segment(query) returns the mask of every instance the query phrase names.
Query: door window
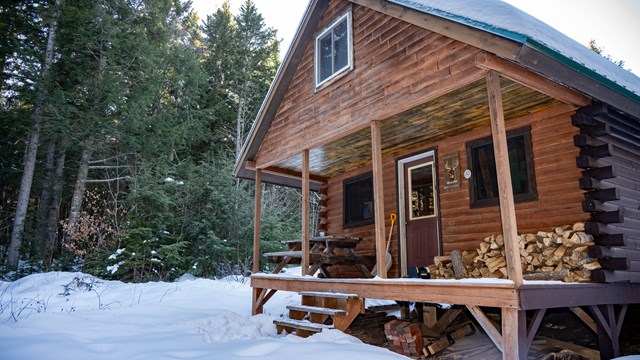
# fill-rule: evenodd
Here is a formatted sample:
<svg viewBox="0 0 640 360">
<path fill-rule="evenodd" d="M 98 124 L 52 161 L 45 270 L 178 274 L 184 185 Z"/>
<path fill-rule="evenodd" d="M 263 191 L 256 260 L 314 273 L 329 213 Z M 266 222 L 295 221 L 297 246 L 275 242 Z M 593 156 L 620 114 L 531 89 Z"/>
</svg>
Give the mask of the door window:
<svg viewBox="0 0 640 360">
<path fill-rule="evenodd" d="M 410 186 L 410 220 L 413 220 L 422 218 L 435 216 L 436 200 L 434 188 L 433 162 L 430 163 L 422 164 L 408 169 L 408 178 Z"/>
</svg>

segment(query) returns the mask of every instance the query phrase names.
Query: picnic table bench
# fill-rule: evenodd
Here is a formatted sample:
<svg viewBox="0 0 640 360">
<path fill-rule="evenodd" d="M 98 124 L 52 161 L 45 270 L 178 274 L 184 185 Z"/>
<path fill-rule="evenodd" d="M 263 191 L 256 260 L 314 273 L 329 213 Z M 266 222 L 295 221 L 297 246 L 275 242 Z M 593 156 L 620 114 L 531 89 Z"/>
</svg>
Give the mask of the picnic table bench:
<svg viewBox="0 0 640 360">
<path fill-rule="evenodd" d="M 328 267 L 334 265 L 351 265 L 357 267 L 364 277 L 369 278 L 373 277 L 367 267 L 375 265 L 376 261 L 375 255 L 367 254 L 356 254 L 355 247 L 364 239 L 360 238 L 329 236 L 311 237 L 309 243 L 310 247 L 309 252 L 309 260 L 310 264 L 307 274 L 315 274 L 319 269 L 324 277 L 331 277 Z M 270 252 L 262 255 L 269 261 L 277 264 L 273 273 L 279 273 L 287 264 L 300 264 L 302 257 L 302 239 L 294 239 L 292 240 L 283 240 L 282 243 L 288 245 L 289 251 Z M 340 253 L 336 255 L 335 249 L 345 249 Z"/>
</svg>

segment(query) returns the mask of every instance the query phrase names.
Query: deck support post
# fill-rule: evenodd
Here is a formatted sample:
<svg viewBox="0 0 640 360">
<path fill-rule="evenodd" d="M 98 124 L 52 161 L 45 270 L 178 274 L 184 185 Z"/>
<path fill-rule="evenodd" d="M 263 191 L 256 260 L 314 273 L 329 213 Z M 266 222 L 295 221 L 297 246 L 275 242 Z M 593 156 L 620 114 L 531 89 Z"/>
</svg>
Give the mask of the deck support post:
<svg viewBox="0 0 640 360">
<path fill-rule="evenodd" d="M 504 360 L 518 359 L 522 360 L 526 360 L 529 348 L 526 344 L 527 335 L 526 322 L 526 311 L 512 308 L 502 308 L 502 339 L 503 349 L 502 354 Z"/>
<path fill-rule="evenodd" d="M 523 283 L 522 269 L 518 244 L 518 239 L 516 217 L 511 177 L 505 125 L 499 76 L 497 72 L 492 70 L 488 72 L 486 77 L 491 121 L 492 138 L 494 149 L 499 195 L 499 199 L 506 260 L 508 277 L 514 282 L 518 289 Z"/>
<path fill-rule="evenodd" d="M 385 219 L 384 200 L 383 177 L 383 168 L 381 142 L 381 130 L 379 121 L 372 121 L 371 126 L 372 158 L 373 168 L 374 204 L 375 239 L 376 255 L 378 276 L 382 278 L 387 278 L 386 254 L 385 239 Z"/>
<path fill-rule="evenodd" d="M 485 331 L 494 344 L 502 354 L 504 360 L 521 359 L 526 360 L 529 352 L 530 346 L 537 331 L 546 309 L 537 310 L 534 315 L 531 322 L 527 328 L 526 315 L 526 311 L 508 307 L 503 307 L 501 315 L 502 322 L 500 327 L 501 331 L 497 328 L 498 325 L 493 323 L 479 306 L 470 305 L 466 305 L 467 308 L 478 323 Z"/>
<path fill-rule="evenodd" d="M 526 335 L 526 341 L 524 346 L 526 348 L 527 354 L 541 323 L 546 312 L 546 309 L 536 309 L 527 328 Z M 526 315 L 525 318 L 526 321 Z"/>
<path fill-rule="evenodd" d="M 255 169 L 255 197 L 254 220 L 254 228 L 253 251 L 253 273 L 256 273 L 260 271 L 260 241 L 261 209 L 262 181 L 261 182 L 262 173 L 261 169 Z"/>
<path fill-rule="evenodd" d="M 310 205 L 310 200 L 309 193 L 310 189 L 309 170 L 309 149 L 304 149 L 302 155 L 302 216 L 301 222 L 302 224 L 302 258 L 301 260 L 302 276 L 308 275 L 310 262 L 310 257 L 309 253 L 310 247 L 310 229 L 309 225 Z"/>
<path fill-rule="evenodd" d="M 619 337 L 628 305 L 626 304 L 622 305 L 617 315 L 613 304 L 589 306 L 596 320 L 597 326 L 597 335 L 599 348 L 601 359 L 608 359 L 620 356 L 620 348 Z"/>
<path fill-rule="evenodd" d="M 263 300 L 262 302 L 264 291 L 265 289 L 254 287 L 252 289 L 252 315 L 262 314 L 263 312 Z"/>
</svg>

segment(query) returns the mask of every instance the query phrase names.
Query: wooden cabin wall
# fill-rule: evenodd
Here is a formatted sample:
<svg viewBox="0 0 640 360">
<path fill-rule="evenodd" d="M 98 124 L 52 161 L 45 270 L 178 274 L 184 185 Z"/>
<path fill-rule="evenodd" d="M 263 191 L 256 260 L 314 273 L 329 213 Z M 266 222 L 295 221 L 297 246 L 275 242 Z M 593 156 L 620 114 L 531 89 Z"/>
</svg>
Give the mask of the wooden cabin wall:
<svg viewBox="0 0 640 360">
<path fill-rule="evenodd" d="M 507 120 L 507 129 L 511 130 L 531 124 L 531 137 L 538 196 L 538 200 L 516 204 L 516 214 L 519 233 L 551 229 L 556 226 L 584 221 L 589 217 L 582 211 L 583 192 L 579 187 L 580 170 L 576 166 L 576 157 L 579 152 L 573 143 L 573 136 L 579 132 L 571 123 L 572 106 L 561 105 L 519 118 Z M 390 228 L 389 214 L 397 211 L 397 196 L 396 161 L 400 158 L 426 150 L 437 148 L 441 236 L 444 254 L 456 249 L 465 250 L 475 250 L 483 238 L 491 234 L 502 233 L 499 206 L 470 209 L 468 180 L 462 179 L 460 190 L 444 191 L 443 155 L 459 153 L 462 172 L 467 166 L 465 143 L 491 135 L 489 125 L 481 128 L 454 136 L 410 150 L 405 153 L 383 159 L 385 215 L 387 236 Z M 358 251 L 374 251 L 374 226 L 369 225 L 343 230 L 343 181 L 371 170 L 369 166 L 330 179 L 328 183 L 328 234 L 364 237 L 366 241 L 359 246 Z M 395 262 L 389 272 L 390 277 L 398 277 L 398 230 L 397 223 L 392 235 L 391 253 Z M 343 268 L 340 272 L 341 276 L 357 276 L 353 269 Z"/>
<path fill-rule="evenodd" d="M 267 166 L 300 154 L 304 149 L 368 126 L 371 119 L 383 119 L 424 102 L 432 96 L 432 88 L 441 83 L 449 83 L 472 76 L 480 76 L 483 71 L 475 66 L 475 59 L 478 49 L 364 7 L 342 0 L 332 0 L 325 12 L 317 29 L 321 31 L 352 5 L 354 57 L 354 70 L 318 91 L 314 90 L 314 41 L 308 42 L 304 55 L 255 159 L 257 166 Z"/>
<path fill-rule="evenodd" d="M 573 124 L 580 129 L 580 135 L 574 138 L 574 142 L 581 150 L 576 164 L 584 170 L 579 184 L 585 192 L 584 197 L 583 210 L 589 214 L 589 220 L 585 225 L 586 232 L 594 236 L 595 246 L 591 247 L 589 255 L 597 259 L 602 267 L 591 272 L 592 280 L 600 282 L 640 282 L 640 120 L 619 112 L 603 103 L 597 103 L 581 109 L 573 117 Z"/>
</svg>

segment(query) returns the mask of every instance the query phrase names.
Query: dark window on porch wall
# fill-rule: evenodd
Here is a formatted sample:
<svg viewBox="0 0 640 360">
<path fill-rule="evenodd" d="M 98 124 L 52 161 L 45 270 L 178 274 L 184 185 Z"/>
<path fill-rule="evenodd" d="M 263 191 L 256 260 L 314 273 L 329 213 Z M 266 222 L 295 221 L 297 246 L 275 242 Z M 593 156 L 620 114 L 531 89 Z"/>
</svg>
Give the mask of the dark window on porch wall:
<svg viewBox="0 0 640 360">
<path fill-rule="evenodd" d="M 373 176 L 372 171 L 364 174 L 345 180 L 343 184 L 344 210 L 343 208 L 344 219 L 343 228 L 351 228 L 374 223 Z"/>
<path fill-rule="evenodd" d="M 492 137 L 487 137 L 466 144 L 468 167 L 472 174 L 469 183 L 471 208 L 490 206 L 499 204 L 498 186 Z M 537 194 L 531 143 L 530 126 L 507 132 L 507 143 L 513 191 L 515 202 L 523 202 L 537 200 Z"/>
</svg>

